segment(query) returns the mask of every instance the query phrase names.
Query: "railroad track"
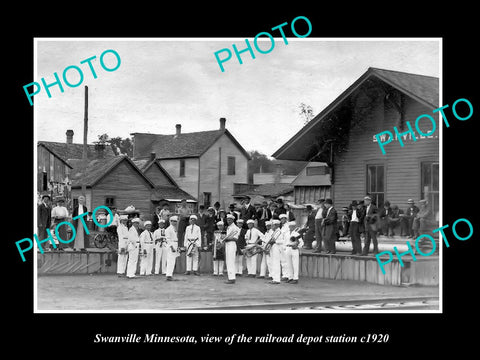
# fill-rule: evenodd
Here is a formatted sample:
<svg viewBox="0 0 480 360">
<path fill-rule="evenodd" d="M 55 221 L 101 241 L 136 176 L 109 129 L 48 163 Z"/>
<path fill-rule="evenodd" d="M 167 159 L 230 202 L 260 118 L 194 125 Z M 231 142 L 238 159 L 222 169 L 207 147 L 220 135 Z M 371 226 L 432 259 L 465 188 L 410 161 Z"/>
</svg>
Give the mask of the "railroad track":
<svg viewBox="0 0 480 360">
<path fill-rule="evenodd" d="M 368 311 L 397 310 L 401 311 L 406 310 L 439 310 L 439 301 L 438 297 L 426 296 L 428 297 L 413 297 L 391 298 L 363 299 L 332 301 L 316 301 L 300 302 L 267 303 L 239 305 L 210 306 L 195 308 L 189 308 L 188 310 L 256 310 L 291 310 L 308 311 L 312 310 L 319 311 Z"/>
</svg>

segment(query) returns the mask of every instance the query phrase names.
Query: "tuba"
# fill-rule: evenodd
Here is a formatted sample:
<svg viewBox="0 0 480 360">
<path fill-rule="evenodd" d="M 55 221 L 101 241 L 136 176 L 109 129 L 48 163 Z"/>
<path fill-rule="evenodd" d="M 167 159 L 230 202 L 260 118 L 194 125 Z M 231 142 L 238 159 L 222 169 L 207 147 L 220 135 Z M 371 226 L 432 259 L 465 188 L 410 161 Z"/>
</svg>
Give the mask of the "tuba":
<svg viewBox="0 0 480 360">
<path fill-rule="evenodd" d="M 279 231 L 275 231 L 277 232 L 277 236 L 275 238 L 273 235 L 276 233 L 272 234 L 272 237 L 270 239 L 265 246 L 264 250 L 263 250 L 265 254 L 269 254 L 271 249 L 271 248 L 275 242 L 281 234 L 281 232 L 277 229 Z"/>
</svg>

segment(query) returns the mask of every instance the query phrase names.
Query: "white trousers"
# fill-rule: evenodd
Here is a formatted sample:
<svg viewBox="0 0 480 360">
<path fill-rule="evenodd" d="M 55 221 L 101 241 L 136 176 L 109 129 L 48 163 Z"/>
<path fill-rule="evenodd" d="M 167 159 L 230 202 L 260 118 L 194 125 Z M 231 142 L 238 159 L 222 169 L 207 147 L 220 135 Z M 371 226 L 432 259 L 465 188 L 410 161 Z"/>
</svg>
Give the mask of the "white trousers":
<svg viewBox="0 0 480 360">
<path fill-rule="evenodd" d="M 273 244 L 270 251 L 271 263 L 270 274 L 272 278 L 273 281 L 280 282 L 281 270 L 281 246 L 276 244 Z"/>
<path fill-rule="evenodd" d="M 246 256 L 246 263 L 248 274 L 249 275 L 256 275 L 257 265 L 257 254 L 250 257 Z"/>
<path fill-rule="evenodd" d="M 290 278 L 289 270 L 287 265 L 286 248 L 284 245 L 280 246 L 281 255 L 280 259 L 281 265 L 281 274 L 282 278 Z"/>
<path fill-rule="evenodd" d="M 213 274 L 216 275 L 222 275 L 224 270 L 224 261 L 222 260 L 213 260 Z"/>
<path fill-rule="evenodd" d="M 235 280 L 236 276 L 235 277 L 236 265 L 236 254 L 237 246 L 235 241 L 226 241 L 225 244 L 225 263 L 227 270 L 228 279 L 231 280 Z"/>
<path fill-rule="evenodd" d="M 291 247 L 287 247 L 286 251 L 285 251 L 287 263 L 288 273 L 290 276 L 288 277 L 289 279 L 298 280 L 299 274 L 299 261 L 300 259 L 299 254 L 299 250 L 297 249 L 292 249 Z"/>
<path fill-rule="evenodd" d="M 138 247 L 134 249 L 130 251 L 129 251 L 128 255 L 127 272 L 127 277 L 134 277 L 137 269 L 139 251 Z"/>
<path fill-rule="evenodd" d="M 235 258 L 235 270 L 236 274 L 242 274 L 243 272 L 243 261 L 244 255 L 242 254 L 240 255 L 236 255 Z"/>
<path fill-rule="evenodd" d="M 155 245 L 155 264 L 154 273 L 159 275 L 160 271 L 160 264 L 161 266 L 161 273 L 164 274 L 166 273 L 167 255 L 167 250 L 166 245 L 160 246 L 160 242 Z"/>
<path fill-rule="evenodd" d="M 267 276 L 267 272 L 269 276 L 271 276 L 272 262 L 272 258 L 270 254 L 266 255 L 268 254 L 263 253 L 262 258 L 260 269 L 260 276 L 268 277 Z"/>
<path fill-rule="evenodd" d="M 128 254 L 127 253 L 125 254 L 118 254 L 117 265 L 117 274 L 125 274 L 126 271 L 128 258 Z"/>
<path fill-rule="evenodd" d="M 167 268 L 165 272 L 165 273 L 167 276 L 171 276 L 173 275 L 173 271 L 175 268 L 175 263 L 177 260 L 177 252 L 173 252 L 171 248 L 170 250 L 170 247 L 167 247 Z"/>
<path fill-rule="evenodd" d="M 140 267 L 140 275 L 150 275 L 152 274 L 153 262 L 153 258 L 154 244 L 145 244 L 144 247 L 147 253 L 145 257 L 145 255 L 143 255 L 143 249 L 142 252 Z"/>
<path fill-rule="evenodd" d="M 192 256 L 186 256 L 186 271 L 196 271 L 198 270 L 199 256 L 199 251 L 197 247 L 195 247 L 190 254 Z"/>
</svg>

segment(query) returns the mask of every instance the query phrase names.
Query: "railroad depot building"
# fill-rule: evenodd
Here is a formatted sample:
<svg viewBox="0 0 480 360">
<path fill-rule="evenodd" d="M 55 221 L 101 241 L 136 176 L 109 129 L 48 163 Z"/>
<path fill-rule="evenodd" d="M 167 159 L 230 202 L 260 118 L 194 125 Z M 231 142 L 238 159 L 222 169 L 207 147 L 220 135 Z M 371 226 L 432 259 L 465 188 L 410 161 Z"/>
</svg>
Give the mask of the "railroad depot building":
<svg viewBox="0 0 480 360">
<path fill-rule="evenodd" d="M 337 209 L 347 206 L 354 200 L 361 200 L 368 193 L 380 208 L 386 200 L 403 210 L 407 209 L 407 200 L 412 198 L 417 205 L 420 199 L 428 199 L 432 217 L 432 227 L 438 225 L 439 202 L 439 134 L 438 113 L 432 114 L 432 110 L 439 108 L 439 78 L 376 68 L 369 69 L 271 156 L 277 159 L 326 162 L 330 168 L 331 196 Z M 394 135 L 394 125 L 402 132 L 407 132 L 406 120 L 410 122 L 418 141 L 413 140 L 410 133 L 403 136 L 404 147 L 400 146 L 398 138 L 384 147 L 387 154 L 383 155 L 374 135 L 389 129 Z M 415 129 L 415 121 L 421 114 L 429 114 L 436 120 L 436 130 L 430 137 L 420 136 Z M 427 119 L 419 121 L 419 128 L 427 134 L 432 128 L 432 123 Z"/>
</svg>

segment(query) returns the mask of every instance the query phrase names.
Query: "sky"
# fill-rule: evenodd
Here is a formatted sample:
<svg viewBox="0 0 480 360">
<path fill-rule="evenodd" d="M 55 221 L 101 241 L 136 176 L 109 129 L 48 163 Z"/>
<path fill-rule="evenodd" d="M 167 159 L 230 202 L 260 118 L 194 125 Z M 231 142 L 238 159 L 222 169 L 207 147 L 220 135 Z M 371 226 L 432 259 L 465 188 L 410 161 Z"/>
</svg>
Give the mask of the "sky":
<svg viewBox="0 0 480 360">
<path fill-rule="evenodd" d="M 291 138 L 305 124 L 299 113 L 300 102 L 310 105 L 316 115 L 322 110 L 371 67 L 439 77 L 441 73 L 441 47 L 438 39 L 350 39 L 288 38 L 288 45 L 281 38 L 275 38 L 274 49 L 269 54 L 260 54 L 253 46 L 253 39 L 249 39 L 255 54 L 254 60 L 247 51 L 241 55 L 244 64 L 239 64 L 231 45 L 236 44 L 239 50 L 245 48 L 245 38 L 163 39 L 65 39 L 36 39 L 36 76 L 31 80 L 40 83 L 43 77 L 47 84 L 54 82 L 54 71 L 61 78 L 65 68 L 71 65 L 80 67 L 85 78 L 79 87 L 68 87 L 62 81 L 64 93 L 56 86 L 50 87 L 51 99 L 47 95 L 44 88 L 34 98 L 34 109 L 36 128 L 36 140 L 65 142 L 67 128 L 74 131 L 74 142 L 83 143 L 84 85 L 88 86 L 89 98 L 88 121 L 88 143 L 95 141 L 105 132 L 111 137 L 129 137 L 131 133 L 140 132 L 159 134 L 174 134 L 176 124 L 182 124 L 182 132 L 188 132 L 218 129 L 220 117 L 226 117 L 226 127 L 246 150 L 257 150 L 269 156 Z M 99 59 L 104 50 L 114 49 L 120 55 L 121 63 L 117 70 L 108 72 L 101 67 Z M 225 48 L 231 49 L 232 58 L 223 64 L 225 71 L 221 71 L 213 53 Z M 94 79 L 88 65 L 80 62 L 95 55 L 93 66 L 98 77 Z M 106 53 L 104 59 L 106 67 L 113 68 L 117 59 L 110 53 Z M 67 80 L 74 84 L 80 80 L 75 70 L 68 70 Z M 264 43 L 258 42 L 261 49 L 267 49 L 272 45 L 267 37 Z"/>
</svg>

